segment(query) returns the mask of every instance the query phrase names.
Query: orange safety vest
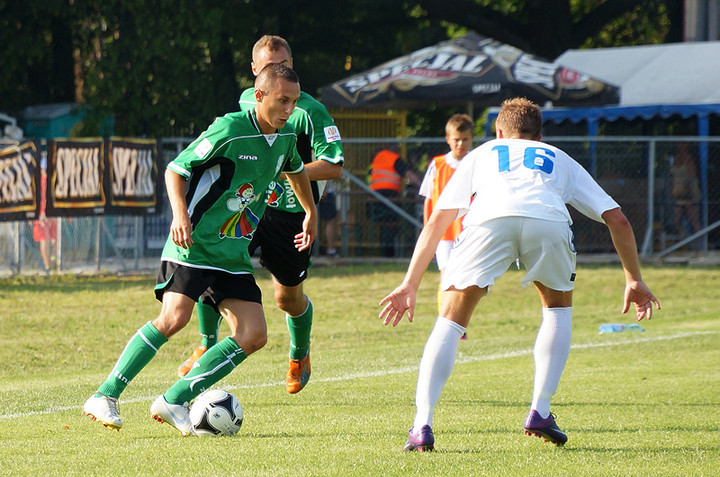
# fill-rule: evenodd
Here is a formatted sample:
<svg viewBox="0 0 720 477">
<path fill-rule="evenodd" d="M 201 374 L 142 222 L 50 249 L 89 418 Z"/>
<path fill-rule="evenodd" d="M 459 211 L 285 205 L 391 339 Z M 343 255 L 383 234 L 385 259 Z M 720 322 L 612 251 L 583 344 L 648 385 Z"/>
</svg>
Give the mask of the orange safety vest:
<svg viewBox="0 0 720 477">
<path fill-rule="evenodd" d="M 428 216 L 432 213 L 434 206 L 443 190 L 455 171 L 452 167 L 448 165 L 445 159 L 445 155 L 441 155 L 433 158 L 435 165 L 435 174 L 433 184 L 432 194 L 429 207 Z M 445 232 L 441 240 L 445 240 L 454 241 L 458 236 L 462 230 L 462 217 L 460 217 L 451 223 L 451 224 Z"/>
<path fill-rule="evenodd" d="M 373 159 L 370 171 L 370 188 L 375 191 L 382 190 L 390 190 L 402 192 L 402 178 L 396 170 L 394 166 L 397 159 L 401 156 L 394 152 L 384 149 L 377 153 Z"/>
</svg>

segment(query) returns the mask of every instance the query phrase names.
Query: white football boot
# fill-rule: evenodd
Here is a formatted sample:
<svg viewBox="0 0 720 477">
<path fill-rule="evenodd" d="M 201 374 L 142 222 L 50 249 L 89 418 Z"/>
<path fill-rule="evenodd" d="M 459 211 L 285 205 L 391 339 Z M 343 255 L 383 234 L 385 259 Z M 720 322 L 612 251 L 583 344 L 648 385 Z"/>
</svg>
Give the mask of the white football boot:
<svg viewBox="0 0 720 477">
<path fill-rule="evenodd" d="M 195 434 L 189 417 L 189 407 L 188 402 L 182 405 L 172 404 L 168 403 L 162 394 L 153 402 L 150 409 L 152 418 L 161 423 L 168 423 L 177 429 L 184 436 Z"/>
<path fill-rule="evenodd" d="M 83 413 L 92 419 L 111 429 L 119 431 L 123 424 L 118 412 L 118 399 L 97 393 L 89 398 L 84 405 L 83 409 Z"/>
</svg>

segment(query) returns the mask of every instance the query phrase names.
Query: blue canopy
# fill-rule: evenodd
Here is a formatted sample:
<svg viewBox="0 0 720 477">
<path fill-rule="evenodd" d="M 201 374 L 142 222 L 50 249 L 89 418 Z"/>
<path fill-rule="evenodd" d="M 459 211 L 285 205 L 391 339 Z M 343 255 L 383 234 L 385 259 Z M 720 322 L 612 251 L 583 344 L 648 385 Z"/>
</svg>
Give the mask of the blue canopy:
<svg viewBox="0 0 720 477">
<path fill-rule="evenodd" d="M 597 135 L 598 125 L 600 120 L 611 122 L 618 119 L 625 119 L 630 120 L 639 118 L 648 120 L 656 117 L 667 118 L 674 116 L 679 116 L 683 118 L 689 118 L 696 117 L 698 122 L 698 136 L 707 136 L 709 132 L 709 115 L 720 115 L 720 103 L 716 104 L 665 104 L 634 106 L 615 106 L 580 108 L 555 108 L 543 110 L 543 121 L 557 124 L 567 121 L 574 123 L 579 123 L 586 120 L 588 124 L 588 135 L 593 136 Z M 497 118 L 499 108 L 492 108 L 489 113 L 485 132 L 488 136 L 492 134 L 491 126 L 493 121 Z"/>
<path fill-rule="evenodd" d="M 592 122 L 600 120 L 613 121 L 620 118 L 630 120 L 638 118 L 649 119 L 656 117 L 667 118 L 673 116 L 679 116 L 683 118 L 698 117 L 706 118 L 711 114 L 720 115 L 720 104 L 660 104 L 656 105 L 630 106 L 616 106 L 585 108 L 558 108 L 543 110 L 543 120 L 558 123 L 568 120 L 575 123 L 585 120 Z"/>
</svg>

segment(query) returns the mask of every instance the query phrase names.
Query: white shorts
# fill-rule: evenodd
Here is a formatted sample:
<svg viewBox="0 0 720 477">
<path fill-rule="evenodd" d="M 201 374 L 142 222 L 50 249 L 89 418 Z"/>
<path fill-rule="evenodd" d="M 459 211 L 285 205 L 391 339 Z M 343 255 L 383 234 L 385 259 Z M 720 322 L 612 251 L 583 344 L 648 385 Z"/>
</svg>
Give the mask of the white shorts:
<svg viewBox="0 0 720 477">
<path fill-rule="evenodd" d="M 481 225 L 466 227 L 455 242 L 444 271 L 441 286 L 444 291 L 450 288 L 463 289 L 474 285 L 481 288 L 494 285 L 496 279 L 503 275 L 514 262 L 519 258 L 527 271 L 521 282 L 525 288 L 533 281 L 537 281 L 549 288 L 560 291 L 571 291 L 574 287 L 576 253 L 573 243 L 573 235 L 568 223 L 521 217 L 503 217 L 488 221 Z"/>
<path fill-rule="evenodd" d="M 449 258 L 450 252 L 452 248 L 454 241 L 450 240 L 441 240 L 436 248 L 435 257 L 438 269 L 442 271 L 445 267 Z"/>
</svg>

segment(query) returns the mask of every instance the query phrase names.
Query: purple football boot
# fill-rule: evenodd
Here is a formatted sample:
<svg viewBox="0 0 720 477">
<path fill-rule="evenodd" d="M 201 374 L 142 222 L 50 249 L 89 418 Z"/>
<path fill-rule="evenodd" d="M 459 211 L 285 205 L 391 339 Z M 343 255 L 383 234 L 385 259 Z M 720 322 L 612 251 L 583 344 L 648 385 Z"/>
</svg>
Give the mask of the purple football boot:
<svg viewBox="0 0 720 477">
<path fill-rule="evenodd" d="M 550 442 L 558 446 L 562 446 L 566 443 L 568 439 L 565 433 L 560 430 L 555 422 L 555 416 L 551 413 L 547 418 L 543 419 L 536 410 L 531 410 L 526 419 L 524 425 L 524 434 L 543 438 L 546 442 Z"/>
<path fill-rule="evenodd" d="M 434 436 L 430 425 L 423 425 L 417 433 L 413 432 L 412 427 L 409 432 L 409 437 L 403 449 L 406 452 L 417 451 L 422 452 L 434 450 Z"/>
</svg>

